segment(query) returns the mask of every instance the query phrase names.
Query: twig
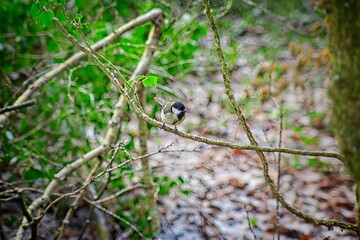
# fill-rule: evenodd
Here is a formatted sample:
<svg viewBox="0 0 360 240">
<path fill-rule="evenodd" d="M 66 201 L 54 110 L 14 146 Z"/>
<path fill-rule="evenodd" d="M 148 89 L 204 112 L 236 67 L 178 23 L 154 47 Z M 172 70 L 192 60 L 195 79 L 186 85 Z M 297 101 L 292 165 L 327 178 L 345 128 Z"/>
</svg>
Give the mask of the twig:
<svg viewBox="0 0 360 240">
<path fill-rule="evenodd" d="M 289 20 L 282 16 L 280 16 L 270 11 L 269 9 L 265 8 L 254 2 L 249 0 L 240 0 L 243 2 L 249 5 L 250 6 L 257 8 L 261 10 L 265 13 L 269 15 L 271 18 L 272 19 L 276 20 L 282 24 L 284 24 L 287 28 L 296 33 L 303 36 L 309 37 L 313 36 L 312 35 L 297 28 L 290 24 Z"/>
<path fill-rule="evenodd" d="M 54 204 L 67 197 L 80 193 L 94 181 L 99 177 L 93 177 L 93 176 L 95 173 L 95 171 L 100 163 L 96 163 L 89 175 L 90 177 L 87 178 L 84 184 L 80 188 L 75 190 L 75 191 L 60 195 L 60 196 L 50 203 L 38 217 L 39 218 L 41 218 Z M 113 161 L 118 152 L 118 148 L 119 149 L 118 147 L 111 159 L 111 163 Z"/>
<path fill-rule="evenodd" d="M 100 204 L 104 202 L 109 201 L 125 193 L 141 187 L 143 187 L 143 185 L 141 184 L 136 184 L 136 185 L 123 189 L 117 192 L 116 193 L 109 196 L 95 201 L 90 201 L 92 200 L 88 199 L 87 200 L 92 202 L 94 204 Z"/>
<path fill-rule="evenodd" d="M 74 213 L 76 208 L 80 203 L 81 199 L 82 199 L 85 192 L 86 191 L 80 191 L 80 192 L 76 197 L 72 204 L 71 203 L 71 208 L 69 208 L 66 214 L 64 220 L 63 218 L 62 223 L 58 230 L 56 239 L 63 239 L 63 235 L 65 231 L 66 228 L 70 222 L 70 220 Z M 84 185 L 88 185 L 89 182 L 90 184 L 91 179 L 100 165 L 100 161 L 98 160 L 93 167 L 84 183 Z"/>
<path fill-rule="evenodd" d="M 119 216 L 107 209 L 102 207 L 101 206 L 97 204 L 93 204 L 92 202 L 87 200 L 88 199 L 83 199 L 87 202 L 92 205 L 96 208 L 111 216 L 116 219 L 120 221 L 121 222 L 125 223 L 127 225 L 132 229 L 141 237 L 145 239 L 147 238 L 132 224 L 123 218 Z"/>
<path fill-rule="evenodd" d="M 95 207 L 92 205 L 90 205 L 90 209 L 89 209 L 88 213 L 81 230 L 79 236 L 78 235 L 78 240 L 81 240 L 82 239 L 85 232 L 90 223 L 90 218 L 94 211 Z"/>
<path fill-rule="evenodd" d="M 310 151 L 285 148 L 275 148 L 261 147 L 256 144 L 248 145 L 238 145 L 218 140 L 214 140 L 194 135 L 188 134 L 178 131 L 178 132 L 168 127 L 163 127 L 164 130 L 174 133 L 182 137 L 193 140 L 206 143 L 212 145 L 228 147 L 233 149 L 252 150 L 259 152 L 280 152 L 298 155 L 313 156 L 320 156 L 336 158 L 343 160 L 343 156 L 337 153 L 317 151 Z M 72 43 L 77 46 L 95 61 L 95 62 L 103 71 L 122 94 L 123 98 L 119 99 L 118 104 L 124 104 L 125 100 L 129 103 L 137 115 L 147 122 L 153 125 L 161 128 L 163 124 L 151 118 L 139 108 L 137 103 L 132 99 L 127 91 L 123 86 L 119 84 L 118 80 L 112 72 L 102 63 L 99 60 L 96 56 L 92 54 L 90 50 L 81 45 L 78 41 L 71 36 L 56 18 L 52 20 L 57 26 L 61 32 L 65 34 Z M 237 115 L 247 134 L 253 136 L 240 109 L 235 100 L 231 89 L 230 80 L 226 66 L 227 65 L 223 56 L 220 45 L 219 46 L 222 57 L 222 63 L 226 65 L 222 67 L 227 80 L 225 82 L 227 86 L 226 90 L 231 96 L 231 102 L 235 109 Z M 217 35 L 218 43 L 220 42 L 218 34 Z M 254 143 L 255 140 L 252 136 L 252 142 Z"/>
<path fill-rule="evenodd" d="M 246 212 L 246 216 L 249 228 L 253 235 L 254 239 L 257 239 L 257 237 L 252 227 L 250 219 L 248 209 L 247 211 L 247 207 L 245 204 L 244 207 Z"/>
<path fill-rule="evenodd" d="M 23 193 L 22 189 L 18 189 L 17 191 L 18 195 L 18 201 L 20 204 L 21 210 L 23 214 L 29 223 L 31 227 L 31 240 L 36 240 L 37 238 L 37 220 L 32 217 L 28 211 L 23 197 Z"/>
<path fill-rule="evenodd" d="M 228 235 L 227 237 L 216 224 L 211 216 L 198 205 L 197 204 L 192 202 L 187 198 L 182 195 L 180 195 L 176 193 L 177 198 L 180 198 L 186 202 L 190 205 L 196 208 L 197 210 L 204 219 L 213 227 L 216 233 L 217 240 L 218 239 L 222 239 L 220 240 L 227 239 L 228 239 Z"/>
<path fill-rule="evenodd" d="M 280 227 L 279 223 L 280 219 L 280 205 L 278 200 L 277 198 L 276 205 L 276 221 L 275 225 L 276 227 L 277 239 L 280 240 Z M 282 141 L 283 123 L 283 101 L 281 101 L 279 111 L 280 109 L 280 124 L 279 122 L 280 127 L 279 134 L 279 140 L 278 147 L 281 147 L 282 145 Z M 280 191 L 280 187 L 281 171 L 281 154 L 279 151 L 277 161 L 277 191 Z"/>
<path fill-rule="evenodd" d="M 17 137 L 10 142 L 13 143 L 13 144 L 23 140 L 34 134 L 41 129 L 51 122 L 53 120 L 53 116 L 41 122 L 36 126 L 34 127 L 29 131 L 22 135 L 18 137 Z"/>
<path fill-rule="evenodd" d="M 10 106 L 5 107 L 0 109 L 0 114 L 1 114 L 12 111 L 19 110 L 25 108 L 30 107 L 34 105 L 35 105 L 35 101 L 34 100 L 31 100 L 24 102 L 21 104 Z"/>
</svg>

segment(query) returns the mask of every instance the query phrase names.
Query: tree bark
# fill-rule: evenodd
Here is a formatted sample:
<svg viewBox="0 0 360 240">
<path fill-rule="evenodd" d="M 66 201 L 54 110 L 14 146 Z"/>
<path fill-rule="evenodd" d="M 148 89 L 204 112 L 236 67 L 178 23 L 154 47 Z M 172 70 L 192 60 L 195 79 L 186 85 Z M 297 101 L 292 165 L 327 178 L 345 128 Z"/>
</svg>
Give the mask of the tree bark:
<svg viewBox="0 0 360 240">
<path fill-rule="evenodd" d="M 360 0 L 333 0 L 323 3 L 327 13 L 329 36 L 329 45 L 332 57 L 331 80 L 331 84 L 329 87 L 329 95 L 332 101 L 332 114 L 331 119 L 341 151 L 344 156 L 344 163 L 356 181 L 357 186 L 357 205 L 360 206 L 359 192 L 360 182 Z M 360 234 L 360 215 L 358 218 L 358 234 Z"/>
</svg>

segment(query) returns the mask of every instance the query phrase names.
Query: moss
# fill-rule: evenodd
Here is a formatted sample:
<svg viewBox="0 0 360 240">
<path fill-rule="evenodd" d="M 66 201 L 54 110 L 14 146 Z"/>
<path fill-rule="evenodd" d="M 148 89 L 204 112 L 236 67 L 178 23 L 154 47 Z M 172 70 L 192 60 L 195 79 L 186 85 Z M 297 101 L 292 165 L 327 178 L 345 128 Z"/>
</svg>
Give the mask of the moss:
<svg viewBox="0 0 360 240">
<path fill-rule="evenodd" d="M 360 2 L 351 0 L 332 0 L 325 5 L 328 15 L 329 42 L 332 58 L 332 80 L 329 89 L 329 94 L 332 101 L 332 123 L 342 152 L 345 157 L 345 164 L 352 174 L 359 186 L 360 182 L 360 43 L 360 31 L 358 30 L 360 27 Z"/>
</svg>

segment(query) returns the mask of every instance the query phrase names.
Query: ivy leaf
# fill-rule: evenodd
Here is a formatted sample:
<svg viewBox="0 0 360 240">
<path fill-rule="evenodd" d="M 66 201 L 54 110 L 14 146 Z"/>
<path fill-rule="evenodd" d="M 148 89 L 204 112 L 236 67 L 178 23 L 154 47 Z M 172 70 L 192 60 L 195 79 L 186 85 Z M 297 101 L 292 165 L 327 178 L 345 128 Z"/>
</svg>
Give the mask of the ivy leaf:
<svg viewBox="0 0 360 240">
<path fill-rule="evenodd" d="M 92 32 L 93 30 L 93 28 L 90 22 L 86 22 L 84 25 L 86 28 L 91 30 Z"/>
<path fill-rule="evenodd" d="M 40 6 L 41 7 L 43 7 L 47 5 L 47 1 L 45 0 L 39 0 L 38 3 Z"/>
<path fill-rule="evenodd" d="M 45 11 L 47 12 L 43 12 L 40 14 L 38 19 L 40 24 L 45 27 L 51 27 L 52 23 L 52 20 L 54 16 L 54 13 L 49 11 Z"/>
<path fill-rule="evenodd" d="M 145 78 L 142 82 L 145 88 L 146 87 L 155 87 L 157 84 L 158 77 L 154 76 L 149 76 Z"/>
<path fill-rule="evenodd" d="M 33 3 L 35 4 L 32 4 L 30 12 L 33 20 L 36 20 L 37 17 L 41 11 L 40 12 L 40 7 L 38 3 Z"/>
</svg>

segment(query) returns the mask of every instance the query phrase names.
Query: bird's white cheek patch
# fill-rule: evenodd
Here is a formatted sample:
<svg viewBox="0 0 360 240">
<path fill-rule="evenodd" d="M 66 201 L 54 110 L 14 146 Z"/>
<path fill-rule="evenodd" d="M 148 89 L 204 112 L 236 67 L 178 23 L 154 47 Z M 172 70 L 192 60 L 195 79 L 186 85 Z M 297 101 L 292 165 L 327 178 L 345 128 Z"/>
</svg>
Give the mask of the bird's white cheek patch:
<svg viewBox="0 0 360 240">
<path fill-rule="evenodd" d="M 172 108 L 172 112 L 177 115 L 181 113 L 181 111 L 173 107 Z"/>
</svg>

